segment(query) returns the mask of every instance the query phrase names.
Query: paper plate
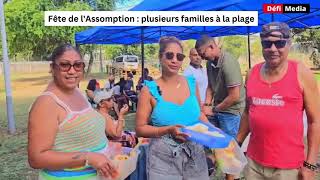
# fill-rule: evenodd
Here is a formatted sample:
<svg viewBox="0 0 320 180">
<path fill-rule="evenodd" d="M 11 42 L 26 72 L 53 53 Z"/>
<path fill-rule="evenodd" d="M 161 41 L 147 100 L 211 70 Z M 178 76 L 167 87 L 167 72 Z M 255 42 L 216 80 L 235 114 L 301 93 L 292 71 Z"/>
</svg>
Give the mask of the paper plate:
<svg viewBox="0 0 320 180">
<path fill-rule="evenodd" d="M 187 126 L 186 128 L 181 128 L 181 132 L 183 132 L 188 134 L 191 136 L 187 139 L 189 140 L 205 146 L 209 148 L 227 148 L 230 142 L 233 138 L 225 133 L 221 130 L 211 124 L 207 123 L 205 123 L 199 122 L 201 123 L 197 123 L 191 126 Z M 200 126 L 207 127 L 209 131 L 209 133 L 213 133 L 218 135 L 216 136 L 215 136 L 200 132 L 197 132 L 187 128 L 191 128 L 193 126 Z"/>
</svg>

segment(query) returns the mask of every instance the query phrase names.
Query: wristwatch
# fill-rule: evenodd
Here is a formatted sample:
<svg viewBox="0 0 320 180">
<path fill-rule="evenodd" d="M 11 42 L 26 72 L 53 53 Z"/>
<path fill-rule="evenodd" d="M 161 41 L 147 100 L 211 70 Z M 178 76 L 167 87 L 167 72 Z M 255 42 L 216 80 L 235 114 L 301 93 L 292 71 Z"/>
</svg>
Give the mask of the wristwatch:
<svg viewBox="0 0 320 180">
<path fill-rule="evenodd" d="M 303 164 L 303 166 L 312 171 L 316 171 L 318 167 L 315 165 L 311 164 L 306 161 L 304 161 Z"/>
</svg>

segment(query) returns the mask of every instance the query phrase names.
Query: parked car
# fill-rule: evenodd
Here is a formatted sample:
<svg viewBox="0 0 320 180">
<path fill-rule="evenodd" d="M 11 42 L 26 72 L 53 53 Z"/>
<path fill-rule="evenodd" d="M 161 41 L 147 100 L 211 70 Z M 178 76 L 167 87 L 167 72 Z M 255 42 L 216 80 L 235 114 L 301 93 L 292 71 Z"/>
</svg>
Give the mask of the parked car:
<svg viewBox="0 0 320 180">
<path fill-rule="evenodd" d="M 120 55 L 122 56 L 118 56 L 113 59 L 112 66 L 113 67 L 117 69 L 122 69 L 122 70 L 127 72 L 130 71 L 135 73 L 138 70 L 139 62 L 138 56 L 132 55 Z"/>
</svg>

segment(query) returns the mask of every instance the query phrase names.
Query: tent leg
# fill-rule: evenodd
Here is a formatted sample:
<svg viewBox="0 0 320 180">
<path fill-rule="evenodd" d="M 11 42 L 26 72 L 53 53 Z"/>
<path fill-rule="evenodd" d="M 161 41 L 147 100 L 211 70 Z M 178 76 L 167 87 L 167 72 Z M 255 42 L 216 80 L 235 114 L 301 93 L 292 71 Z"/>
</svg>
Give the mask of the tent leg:
<svg viewBox="0 0 320 180">
<path fill-rule="evenodd" d="M 13 102 L 12 91 L 11 87 L 10 74 L 10 64 L 8 55 L 7 42 L 7 38 L 5 25 L 4 6 L 3 2 L 4 1 L 0 0 L 0 26 L 2 43 L 2 47 L 3 65 L 5 84 L 6 100 L 7 113 L 8 129 L 8 130 L 10 134 L 15 134 L 16 130 L 14 115 Z"/>
<path fill-rule="evenodd" d="M 141 27 L 141 75 L 142 83 L 144 83 L 144 27 Z"/>
<path fill-rule="evenodd" d="M 248 52 L 248 58 L 249 70 L 251 67 L 251 56 L 250 41 L 250 37 L 249 28 L 248 30 L 247 38 Z"/>
</svg>

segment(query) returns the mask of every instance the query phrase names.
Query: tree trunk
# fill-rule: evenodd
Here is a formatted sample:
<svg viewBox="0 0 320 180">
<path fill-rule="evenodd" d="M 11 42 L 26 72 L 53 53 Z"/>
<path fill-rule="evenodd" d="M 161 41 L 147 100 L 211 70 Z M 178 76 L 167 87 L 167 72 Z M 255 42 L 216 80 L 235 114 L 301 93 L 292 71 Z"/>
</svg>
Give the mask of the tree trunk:
<svg viewBox="0 0 320 180">
<path fill-rule="evenodd" d="M 90 55 L 88 67 L 86 74 L 86 76 L 91 73 L 92 66 L 94 58 L 93 52 L 93 48 L 91 48 L 89 54 L 90 52 Z"/>
</svg>

